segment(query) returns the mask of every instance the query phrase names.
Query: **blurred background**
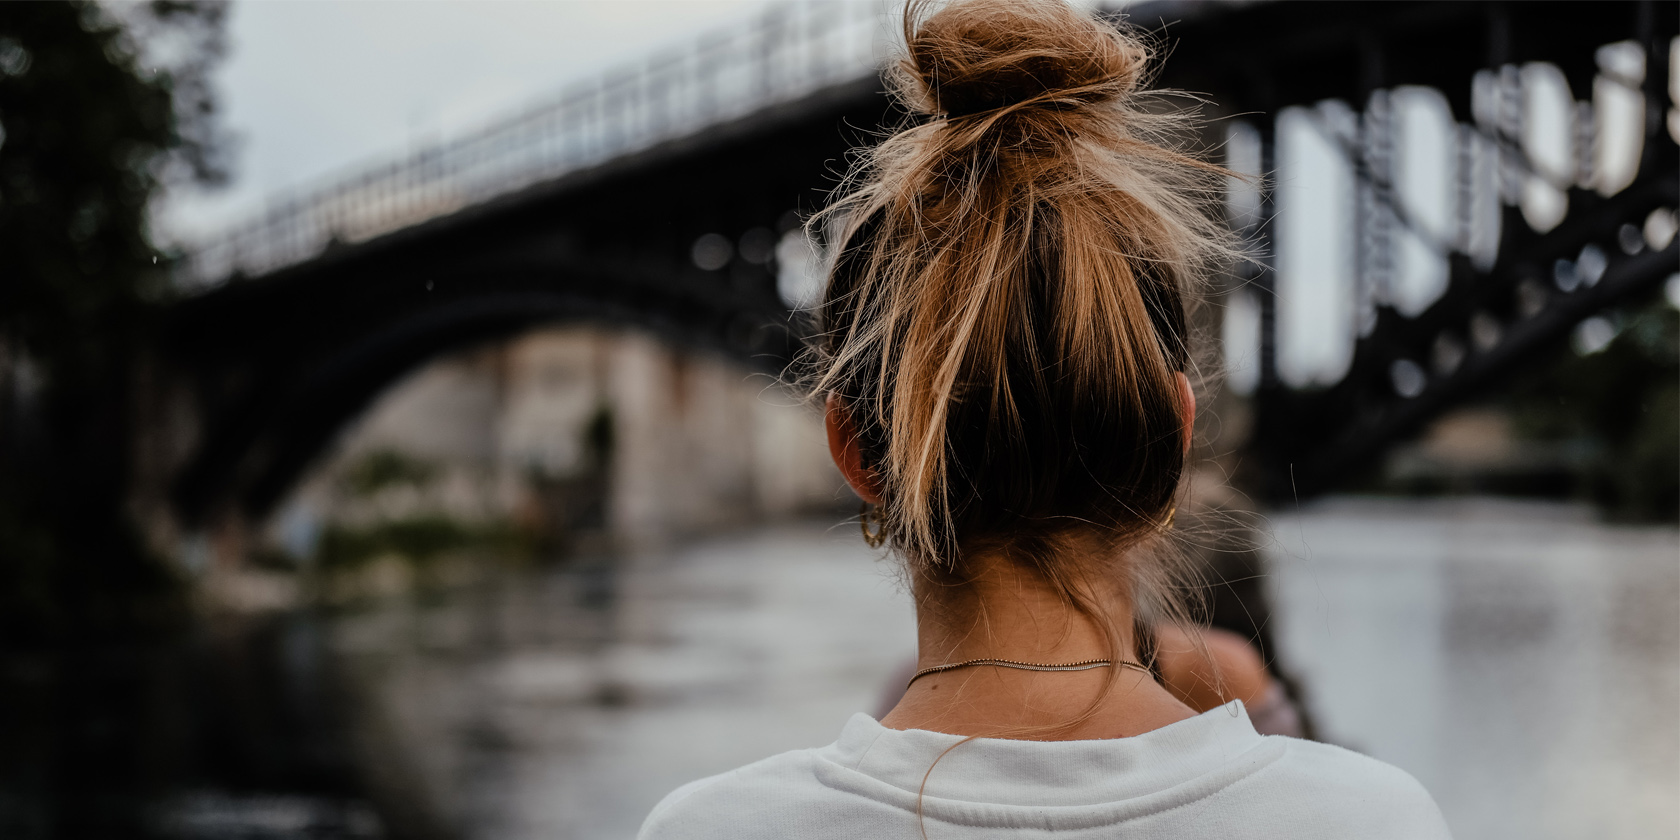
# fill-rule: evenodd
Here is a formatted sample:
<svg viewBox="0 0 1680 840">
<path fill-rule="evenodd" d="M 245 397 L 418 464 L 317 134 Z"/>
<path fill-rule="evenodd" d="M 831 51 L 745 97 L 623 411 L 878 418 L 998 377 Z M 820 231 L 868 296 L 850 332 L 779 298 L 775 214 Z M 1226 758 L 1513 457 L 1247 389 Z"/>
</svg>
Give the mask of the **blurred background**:
<svg viewBox="0 0 1680 840">
<path fill-rule="evenodd" d="M 819 416 L 789 381 L 826 249 L 800 226 L 844 172 L 847 150 L 903 119 L 882 92 L 896 8 L 880 2 L 264 3 L 0 3 L 0 784 L 0 836 L 24 838 L 592 838 L 632 836 L 646 810 L 674 786 L 786 749 L 829 743 L 851 712 L 873 711 L 914 649 L 911 608 L 894 565 L 863 546 L 853 498 L 827 460 Z M 1238 172 L 1219 208 L 1262 257 L 1209 280 L 1196 465 L 1180 531 L 1207 564 L 1212 621 L 1254 639 L 1309 717 L 1314 736 L 1398 764 L 1424 782 L 1459 838 L 1680 838 L 1680 260 L 1676 257 L 1679 7 L 1669 2 L 1430 3 L 1142 2 L 1102 8 L 1158 34 L 1163 85 L 1207 96 L 1199 146 Z"/>
</svg>

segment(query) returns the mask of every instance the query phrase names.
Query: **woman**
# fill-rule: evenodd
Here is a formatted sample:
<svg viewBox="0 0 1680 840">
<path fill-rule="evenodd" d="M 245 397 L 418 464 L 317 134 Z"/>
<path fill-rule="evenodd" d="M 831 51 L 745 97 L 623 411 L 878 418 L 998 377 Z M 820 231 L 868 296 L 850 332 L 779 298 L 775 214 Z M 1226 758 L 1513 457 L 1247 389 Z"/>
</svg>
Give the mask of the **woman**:
<svg viewBox="0 0 1680 840">
<path fill-rule="evenodd" d="M 1440 838 L 1448 835 L 1431 797 L 1405 772 L 1332 746 L 1256 733 L 1239 701 L 1199 714 L 1155 678 L 1144 654 L 1158 646 L 1137 628 L 1189 624 L 1175 594 L 1184 589 L 1168 540 L 1193 426 L 1185 300 L 1231 249 L 1205 209 L 1226 173 L 1167 145 L 1185 118 L 1138 103 L 1149 56 L 1138 40 L 1059 0 L 960 0 L 935 10 L 916 2 L 908 11 L 899 95 L 926 119 L 889 138 L 865 157 L 844 195 L 820 218 L 841 242 L 822 305 L 815 392 L 826 395 L 830 449 L 847 481 L 867 504 L 865 538 L 890 544 L 905 563 L 918 615 L 919 667 L 900 701 L 879 721 L 856 714 L 832 746 L 788 753 L 677 789 L 653 810 L 642 838 L 782 838 L 1003 837 L 1031 831 L 1069 838 Z"/>
</svg>

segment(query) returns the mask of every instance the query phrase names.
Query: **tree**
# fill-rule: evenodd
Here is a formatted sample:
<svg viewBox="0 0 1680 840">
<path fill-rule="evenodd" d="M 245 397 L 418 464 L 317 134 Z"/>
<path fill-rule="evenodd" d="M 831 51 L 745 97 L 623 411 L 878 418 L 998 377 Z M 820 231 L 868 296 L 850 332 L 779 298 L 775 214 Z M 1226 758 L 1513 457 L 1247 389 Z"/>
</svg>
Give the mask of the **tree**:
<svg viewBox="0 0 1680 840">
<path fill-rule="evenodd" d="M 60 2 L 0 4 L 0 294 L 0 559 L 0 625 L 13 639 L 64 630 L 67 624 L 115 620 L 128 596 L 162 584 L 124 516 L 129 371 L 158 307 L 170 296 L 165 263 L 150 239 L 147 213 L 161 186 L 177 179 L 217 180 L 224 176 L 207 72 L 221 55 L 224 6 L 171 2 L 118 6 Z"/>
</svg>

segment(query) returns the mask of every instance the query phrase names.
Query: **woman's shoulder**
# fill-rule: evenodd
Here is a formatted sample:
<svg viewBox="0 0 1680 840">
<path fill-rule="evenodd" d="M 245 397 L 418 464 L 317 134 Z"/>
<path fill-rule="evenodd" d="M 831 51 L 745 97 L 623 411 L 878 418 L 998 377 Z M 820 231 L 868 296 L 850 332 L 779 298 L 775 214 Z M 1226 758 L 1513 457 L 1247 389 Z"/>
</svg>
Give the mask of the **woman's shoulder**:
<svg viewBox="0 0 1680 840">
<path fill-rule="evenodd" d="M 1277 762 L 1247 781 L 1265 790 L 1252 791 L 1286 809 L 1292 801 L 1300 805 L 1325 825 L 1342 824 L 1360 827 L 1362 837 L 1449 838 L 1450 834 L 1436 802 L 1420 782 L 1405 770 L 1377 759 L 1335 745 L 1282 736 L 1267 736 L 1267 740 L 1281 743 L 1287 747 Z"/>
<path fill-rule="evenodd" d="M 765 827 L 762 819 L 773 813 L 785 814 L 821 796 L 822 788 L 813 773 L 814 750 L 806 749 L 782 753 L 724 773 L 700 779 L 681 786 L 663 798 L 647 816 L 638 835 L 638 840 L 709 840 L 713 838 L 746 838 L 752 836 L 754 826 Z"/>
</svg>

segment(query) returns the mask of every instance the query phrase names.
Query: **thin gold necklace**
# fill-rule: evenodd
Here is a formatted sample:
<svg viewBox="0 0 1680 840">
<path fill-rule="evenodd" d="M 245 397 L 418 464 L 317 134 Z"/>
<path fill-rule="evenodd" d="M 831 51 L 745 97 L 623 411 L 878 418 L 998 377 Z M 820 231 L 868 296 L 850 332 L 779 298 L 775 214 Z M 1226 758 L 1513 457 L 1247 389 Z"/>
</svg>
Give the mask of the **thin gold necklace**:
<svg viewBox="0 0 1680 840">
<path fill-rule="evenodd" d="M 1062 664 L 1053 664 L 1031 663 L 1012 660 L 992 658 L 981 658 L 961 662 L 938 665 L 919 670 L 906 684 L 906 690 L 918 679 L 927 675 L 975 665 L 987 665 L 1031 671 L 1081 671 L 1104 667 L 1120 667 L 1127 668 L 1154 675 L 1147 667 L 1139 663 L 1125 660 L 1094 659 Z"/>
</svg>

